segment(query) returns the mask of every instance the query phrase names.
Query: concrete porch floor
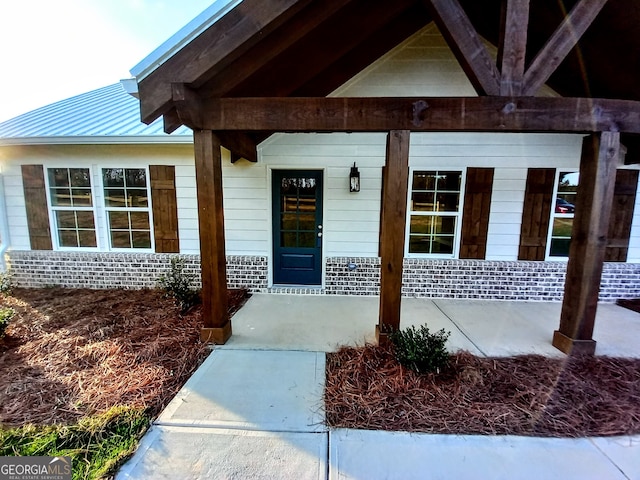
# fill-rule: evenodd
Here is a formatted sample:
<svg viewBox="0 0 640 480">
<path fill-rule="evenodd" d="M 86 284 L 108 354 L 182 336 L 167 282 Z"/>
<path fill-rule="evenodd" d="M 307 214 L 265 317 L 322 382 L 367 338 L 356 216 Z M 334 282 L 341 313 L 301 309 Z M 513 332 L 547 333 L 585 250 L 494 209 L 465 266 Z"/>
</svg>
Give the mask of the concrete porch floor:
<svg viewBox="0 0 640 480">
<path fill-rule="evenodd" d="M 146 434 L 135 456 L 118 472 L 117 479 L 179 478 L 264 479 L 463 479 L 601 479 L 640 480 L 640 436 L 569 439 L 498 436 L 437 435 L 343 429 L 331 430 L 325 426 L 322 400 L 326 351 L 333 351 L 340 345 L 356 345 L 373 340 L 379 299 L 372 297 L 254 295 L 233 318 L 233 336 L 225 346 L 216 347 Z M 561 304 L 411 299 L 403 299 L 402 326 L 427 323 L 432 332 L 441 328 L 451 331 L 450 350 L 466 349 L 479 355 L 497 356 L 527 353 L 562 356 L 551 344 L 551 337 L 559 322 Z M 597 354 L 640 358 L 640 314 L 614 305 L 599 306 L 595 334 Z"/>
<path fill-rule="evenodd" d="M 217 348 L 272 350 L 334 351 L 341 345 L 353 346 L 375 341 L 375 326 L 378 320 L 379 297 L 256 294 L 232 317 L 233 335 L 227 344 Z M 451 333 L 448 343 L 450 351 L 467 350 L 477 355 L 492 356 L 505 356 L 530 353 L 552 356 L 565 356 L 551 344 L 553 333 L 559 326 L 561 302 L 510 302 L 498 301 L 402 298 L 401 327 L 426 324 L 432 333 L 442 328 Z M 597 342 L 596 355 L 640 357 L 640 314 L 613 304 L 599 304 L 594 336 Z"/>
</svg>

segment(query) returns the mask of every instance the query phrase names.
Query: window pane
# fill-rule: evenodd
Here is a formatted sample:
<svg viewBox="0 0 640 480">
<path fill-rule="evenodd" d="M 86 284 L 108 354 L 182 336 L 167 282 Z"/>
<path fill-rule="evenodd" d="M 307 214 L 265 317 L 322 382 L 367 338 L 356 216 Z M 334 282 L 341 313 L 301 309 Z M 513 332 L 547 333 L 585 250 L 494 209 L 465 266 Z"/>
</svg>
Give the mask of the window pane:
<svg viewBox="0 0 640 480">
<path fill-rule="evenodd" d="M 58 230 L 59 238 L 59 243 L 61 247 L 78 247 L 77 231 L 73 230 Z"/>
<path fill-rule="evenodd" d="M 124 187 L 124 169 L 120 168 L 116 168 L 114 169 L 103 169 L 103 179 L 104 187 Z"/>
<path fill-rule="evenodd" d="M 71 199 L 70 190 L 66 188 L 56 188 L 50 190 L 51 196 L 51 201 L 53 206 L 71 206 Z"/>
<path fill-rule="evenodd" d="M 64 168 L 58 169 L 52 169 L 48 169 L 50 187 L 69 187 L 68 169 Z"/>
<path fill-rule="evenodd" d="M 91 185 L 89 169 L 69 169 L 69 174 L 71 182 L 71 187 L 90 187 Z"/>
<path fill-rule="evenodd" d="M 447 172 L 438 172 L 437 183 L 437 189 L 440 191 L 460 191 L 461 183 L 461 172 L 457 171 L 449 171 Z"/>
<path fill-rule="evenodd" d="M 437 196 L 437 201 L 436 205 L 437 207 L 437 211 L 444 212 L 457 212 L 459 203 L 459 193 L 439 193 Z"/>
<path fill-rule="evenodd" d="M 93 212 L 87 211 L 77 211 L 76 214 L 78 228 L 83 229 L 89 229 L 94 230 L 95 228 Z"/>
<path fill-rule="evenodd" d="M 95 234 L 95 230 L 80 230 L 78 233 L 80 247 L 95 247 L 97 246 Z"/>
<path fill-rule="evenodd" d="M 74 206 L 91 207 L 92 203 L 91 191 L 88 189 L 72 189 L 72 202 Z"/>
<path fill-rule="evenodd" d="M 410 235 L 409 252 L 412 253 L 426 253 L 424 254 L 430 253 L 430 242 L 431 238 L 430 236 L 426 236 Z"/>
<path fill-rule="evenodd" d="M 411 216 L 410 223 L 410 233 L 414 234 L 429 234 L 432 232 L 433 220 L 433 216 L 427 216 L 423 215 L 417 216 Z"/>
<path fill-rule="evenodd" d="M 450 236 L 435 236 L 433 240 L 432 247 L 432 253 L 445 254 L 453 254 L 453 243 L 454 237 Z"/>
<path fill-rule="evenodd" d="M 440 234 L 444 234 L 455 235 L 456 217 L 438 216 L 434 218 L 434 233 Z"/>
<path fill-rule="evenodd" d="M 571 239 L 569 238 L 552 238 L 550 248 L 550 256 L 565 257 L 569 257 L 569 251 Z"/>
<path fill-rule="evenodd" d="M 579 172 L 562 172 L 559 174 L 558 185 L 558 193 L 576 193 L 578 185 L 579 179 Z"/>
<path fill-rule="evenodd" d="M 105 189 L 105 202 L 106 206 L 111 207 L 126 207 L 125 200 L 125 194 L 124 190 L 120 189 Z"/>
<path fill-rule="evenodd" d="M 429 171 L 416 171 L 413 175 L 413 182 L 412 186 L 413 190 L 435 190 L 435 172 Z"/>
<path fill-rule="evenodd" d="M 428 192 L 422 192 L 416 193 L 415 191 L 412 195 L 412 203 L 411 210 L 416 211 L 434 211 L 435 204 L 434 203 L 434 193 Z"/>
<path fill-rule="evenodd" d="M 151 248 L 150 232 L 135 231 L 132 233 L 133 245 L 134 248 Z"/>
<path fill-rule="evenodd" d="M 573 222 L 573 218 L 555 218 L 553 224 L 552 237 L 565 237 L 570 238 L 571 236 Z"/>
<path fill-rule="evenodd" d="M 130 214 L 131 224 L 131 228 L 135 230 L 150 230 L 149 217 L 148 212 L 131 212 Z"/>
<path fill-rule="evenodd" d="M 110 211 L 109 214 L 109 225 L 111 230 L 129 230 L 130 227 L 129 222 L 129 216 L 128 212 L 118 212 Z"/>
<path fill-rule="evenodd" d="M 146 189 L 146 171 L 143 169 L 126 169 L 126 184 L 127 188 L 136 187 L 141 187 Z"/>
<path fill-rule="evenodd" d="M 127 199 L 129 207 L 144 208 L 148 207 L 147 190 L 145 189 L 142 190 L 138 189 L 127 189 L 127 194 L 128 198 Z"/>
<path fill-rule="evenodd" d="M 113 248 L 131 248 L 129 232 L 113 231 L 111 233 L 111 242 Z"/>
<path fill-rule="evenodd" d="M 76 219 L 75 215 L 73 211 L 56 211 L 56 219 L 57 225 L 59 229 L 76 229 Z"/>
</svg>

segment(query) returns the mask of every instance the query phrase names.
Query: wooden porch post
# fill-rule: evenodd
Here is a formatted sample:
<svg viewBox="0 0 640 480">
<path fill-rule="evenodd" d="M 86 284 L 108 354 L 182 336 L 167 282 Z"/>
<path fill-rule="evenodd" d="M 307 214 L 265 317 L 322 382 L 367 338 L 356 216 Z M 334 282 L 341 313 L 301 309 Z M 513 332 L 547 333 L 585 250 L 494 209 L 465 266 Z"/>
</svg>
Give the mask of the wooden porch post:
<svg viewBox="0 0 640 480">
<path fill-rule="evenodd" d="M 579 182 L 564 293 L 564 297 L 559 328 L 554 334 L 552 344 L 566 354 L 595 354 L 596 342 L 592 339 L 607 239 L 610 214 L 615 186 L 616 172 L 620 157 L 620 133 L 604 132 L 586 137 L 583 143 Z"/>
<path fill-rule="evenodd" d="M 232 332 L 228 312 L 224 223 L 221 155 L 221 144 L 219 138 L 210 130 L 195 130 L 194 135 L 195 159 L 201 259 L 202 287 L 202 308 L 204 324 L 201 334 L 202 341 L 223 344 L 230 338 Z"/>
<path fill-rule="evenodd" d="M 376 337 L 379 344 L 384 344 L 388 339 L 389 330 L 399 330 L 400 322 L 401 294 L 407 205 L 409 147 L 410 131 L 406 130 L 389 131 L 387 142 L 385 169 L 383 177 L 380 245 L 381 267 L 381 282 L 379 316 L 379 323 L 376 327 Z"/>
</svg>

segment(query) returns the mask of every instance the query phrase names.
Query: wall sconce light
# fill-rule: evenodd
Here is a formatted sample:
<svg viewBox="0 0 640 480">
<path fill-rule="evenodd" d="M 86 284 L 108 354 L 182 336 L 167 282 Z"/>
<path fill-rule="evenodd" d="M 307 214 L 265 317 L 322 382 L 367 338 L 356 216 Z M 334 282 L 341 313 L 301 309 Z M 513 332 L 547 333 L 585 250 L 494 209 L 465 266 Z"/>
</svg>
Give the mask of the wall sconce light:
<svg viewBox="0 0 640 480">
<path fill-rule="evenodd" d="M 350 192 L 359 192 L 360 190 L 360 174 L 356 166 L 356 165 L 355 161 L 354 164 L 350 171 Z"/>
</svg>

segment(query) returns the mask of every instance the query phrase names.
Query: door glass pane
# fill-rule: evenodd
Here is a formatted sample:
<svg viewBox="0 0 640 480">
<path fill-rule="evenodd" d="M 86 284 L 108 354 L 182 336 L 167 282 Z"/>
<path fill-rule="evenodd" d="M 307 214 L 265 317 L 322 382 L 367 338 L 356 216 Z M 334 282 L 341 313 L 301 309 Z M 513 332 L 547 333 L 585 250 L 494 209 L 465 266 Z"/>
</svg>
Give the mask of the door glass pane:
<svg viewBox="0 0 640 480">
<path fill-rule="evenodd" d="M 283 196 L 282 203 L 282 211 L 285 212 L 296 212 L 298 208 L 297 200 L 297 196 L 290 196 L 286 195 L 288 196 Z"/>
<path fill-rule="evenodd" d="M 297 247 L 297 233 L 295 232 L 282 232 L 281 235 L 281 246 L 287 248 L 293 248 Z"/>
<path fill-rule="evenodd" d="M 316 236 L 315 232 L 299 232 L 299 247 L 304 248 L 314 248 L 316 245 Z"/>
<path fill-rule="evenodd" d="M 281 216 L 281 221 L 280 228 L 283 230 L 296 230 L 298 227 L 297 222 L 298 216 L 294 213 L 283 213 Z"/>
<path fill-rule="evenodd" d="M 315 216 L 314 214 L 303 213 L 297 216 L 299 220 L 298 227 L 299 230 L 314 231 L 316 227 Z"/>
</svg>

